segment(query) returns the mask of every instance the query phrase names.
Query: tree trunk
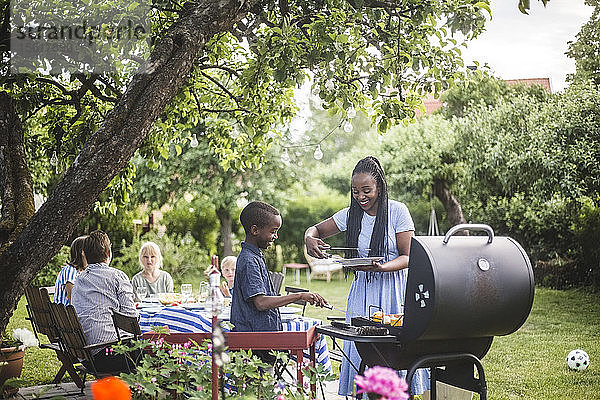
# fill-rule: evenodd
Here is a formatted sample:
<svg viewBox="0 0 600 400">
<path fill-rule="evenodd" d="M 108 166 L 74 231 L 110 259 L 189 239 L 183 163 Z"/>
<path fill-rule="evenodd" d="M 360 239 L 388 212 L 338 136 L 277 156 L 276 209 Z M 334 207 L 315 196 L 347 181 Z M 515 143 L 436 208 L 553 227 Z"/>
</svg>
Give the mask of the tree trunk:
<svg viewBox="0 0 600 400">
<path fill-rule="evenodd" d="M 0 282 L 0 333 L 4 330 L 13 311 L 26 286 L 58 250 L 112 179 L 129 161 L 146 137 L 153 124 L 168 103 L 176 94 L 187 78 L 195 60 L 213 35 L 228 30 L 243 17 L 256 0 L 202 0 L 185 4 L 180 17 L 157 43 L 148 60 L 134 76 L 125 93 L 104 121 L 98 131 L 93 134 L 44 205 L 36 212 L 22 231 L 0 256 L 0 274 L 4 277 Z"/>
<path fill-rule="evenodd" d="M 466 223 L 463 213 L 461 205 L 448 188 L 445 181 L 441 179 L 434 179 L 433 191 L 435 196 L 438 198 L 443 205 L 447 214 L 447 218 L 452 226 L 460 224 Z M 468 231 L 460 231 L 458 234 L 468 235 Z"/>
<path fill-rule="evenodd" d="M 2 207 L 0 222 L 0 254 L 16 237 L 23 229 L 35 211 L 31 177 L 25 161 L 24 138 L 21 122 L 15 111 L 12 98 L 5 93 L 0 93 L 0 196 Z"/>
<path fill-rule="evenodd" d="M 219 207 L 216 211 L 220 224 L 220 229 L 221 237 L 223 241 L 224 251 L 224 256 L 228 256 L 233 255 L 232 230 L 232 218 L 230 210 L 223 207 Z"/>
</svg>

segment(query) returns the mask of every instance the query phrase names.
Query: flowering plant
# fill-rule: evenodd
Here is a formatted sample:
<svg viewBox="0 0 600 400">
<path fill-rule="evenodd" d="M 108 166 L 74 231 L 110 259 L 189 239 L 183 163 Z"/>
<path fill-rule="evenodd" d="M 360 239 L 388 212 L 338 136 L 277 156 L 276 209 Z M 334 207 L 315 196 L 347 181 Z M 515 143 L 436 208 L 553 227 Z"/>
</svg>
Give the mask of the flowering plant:
<svg viewBox="0 0 600 400">
<path fill-rule="evenodd" d="M 11 338 L 3 335 L 1 341 L 2 347 L 16 347 L 20 350 L 24 349 L 28 347 L 38 346 L 39 342 L 32 331 L 26 329 L 18 328 L 14 329 Z"/>
<path fill-rule="evenodd" d="M 389 400 L 404 400 L 409 398 L 407 391 L 408 387 L 403 378 L 399 377 L 396 371 L 387 367 L 375 366 L 365 371 L 364 376 L 358 375 L 355 378 L 355 382 L 359 388 L 356 394 L 367 393 L 371 399 Z"/>
<path fill-rule="evenodd" d="M 112 346 L 116 353 L 125 354 L 134 349 L 145 350 L 144 354 L 137 364 L 135 373 L 121 374 L 121 378 L 131 387 L 131 395 L 133 400 L 151 400 L 163 398 L 167 392 L 172 399 L 205 400 L 212 398 L 211 364 L 213 351 L 217 351 L 209 341 L 198 343 L 191 341 L 181 344 L 171 344 L 162 337 L 153 340 L 141 340 Z M 289 384 L 282 380 L 277 380 L 273 374 L 265 372 L 273 366 L 262 361 L 250 350 L 228 351 L 227 357 L 221 357 L 220 376 L 222 387 L 219 389 L 229 397 L 248 399 L 305 400 L 310 397 L 309 384 L 333 379 L 320 363 L 316 366 L 303 365 L 303 372 L 309 379 L 304 388 L 294 384 Z M 270 354 L 286 365 L 291 361 L 287 353 L 271 352 Z M 164 329 L 153 327 L 153 331 L 164 333 Z"/>
</svg>

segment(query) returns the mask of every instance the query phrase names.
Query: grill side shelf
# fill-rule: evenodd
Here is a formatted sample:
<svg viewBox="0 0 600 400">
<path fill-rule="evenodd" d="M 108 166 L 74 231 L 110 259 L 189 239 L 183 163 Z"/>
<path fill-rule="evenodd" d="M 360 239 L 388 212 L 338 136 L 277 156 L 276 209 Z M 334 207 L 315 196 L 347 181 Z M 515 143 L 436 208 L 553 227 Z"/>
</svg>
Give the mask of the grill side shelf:
<svg viewBox="0 0 600 400">
<path fill-rule="evenodd" d="M 351 329 L 337 328 L 330 325 L 324 326 L 316 326 L 316 332 L 332 337 L 356 342 L 375 343 L 373 342 L 384 343 L 394 343 L 398 342 L 397 337 L 392 335 L 378 336 L 371 336 L 359 335 L 356 331 L 356 329 Z"/>
</svg>

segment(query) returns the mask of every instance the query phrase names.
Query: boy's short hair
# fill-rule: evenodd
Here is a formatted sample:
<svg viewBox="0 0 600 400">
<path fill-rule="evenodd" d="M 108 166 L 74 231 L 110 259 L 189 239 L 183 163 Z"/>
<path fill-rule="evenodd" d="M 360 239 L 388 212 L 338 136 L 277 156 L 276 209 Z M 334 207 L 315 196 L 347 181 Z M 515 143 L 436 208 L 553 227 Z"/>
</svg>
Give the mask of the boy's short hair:
<svg viewBox="0 0 600 400">
<path fill-rule="evenodd" d="M 251 225 L 255 225 L 260 228 L 265 227 L 272 217 L 280 215 L 279 211 L 274 207 L 267 203 L 259 201 L 252 201 L 242 211 L 240 215 L 240 221 L 247 235 L 250 231 Z"/>
<path fill-rule="evenodd" d="M 83 248 L 87 262 L 90 264 L 105 262 L 109 258 L 111 246 L 110 240 L 107 234 L 99 229 L 90 233 L 84 241 Z"/>
</svg>

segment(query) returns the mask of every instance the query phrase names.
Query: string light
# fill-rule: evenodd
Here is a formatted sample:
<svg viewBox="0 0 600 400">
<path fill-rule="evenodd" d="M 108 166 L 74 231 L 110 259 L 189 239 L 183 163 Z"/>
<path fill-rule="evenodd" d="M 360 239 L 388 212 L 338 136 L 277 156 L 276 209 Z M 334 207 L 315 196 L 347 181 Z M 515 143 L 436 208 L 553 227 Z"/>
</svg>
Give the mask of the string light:
<svg viewBox="0 0 600 400">
<path fill-rule="evenodd" d="M 317 160 L 321 160 L 323 157 L 323 153 L 319 145 L 318 144 L 313 154 L 314 159 Z"/>
<path fill-rule="evenodd" d="M 356 117 L 356 110 L 352 106 L 348 108 L 346 112 L 347 112 L 347 117 L 350 119 L 352 119 Z"/>
<path fill-rule="evenodd" d="M 353 127 L 352 123 L 348 120 L 346 121 L 345 121 L 343 125 L 343 129 L 346 133 L 350 133 L 353 129 Z"/>
<path fill-rule="evenodd" d="M 198 140 L 197 139 L 196 134 L 193 134 L 190 143 L 190 147 L 194 148 L 198 146 L 199 144 Z"/>
<path fill-rule="evenodd" d="M 56 167 L 58 164 L 58 159 L 56 151 L 54 151 L 51 157 L 50 162 L 51 165 Z"/>
<path fill-rule="evenodd" d="M 347 132 L 352 132 L 353 127 L 350 121 L 346 119 L 341 119 L 337 126 L 336 126 L 317 142 L 303 144 L 293 145 L 283 147 L 283 151 L 281 155 L 281 161 L 285 163 L 285 164 L 289 164 L 291 160 L 288 150 L 290 148 L 307 147 L 316 146 L 313 156 L 315 160 L 321 160 L 324 155 L 322 150 L 320 144 L 326 139 L 336 130 L 341 127 Z M 311 138 L 305 135 L 305 141 Z M 298 157 L 299 155 L 297 152 L 296 154 Z"/>
<path fill-rule="evenodd" d="M 289 164 L 291 159 L 288 153 L 288 149 L 286 148 L 284 148 L 284 150 L 281 156 L 281 161 L 286 164 Z"/>
</svg>

